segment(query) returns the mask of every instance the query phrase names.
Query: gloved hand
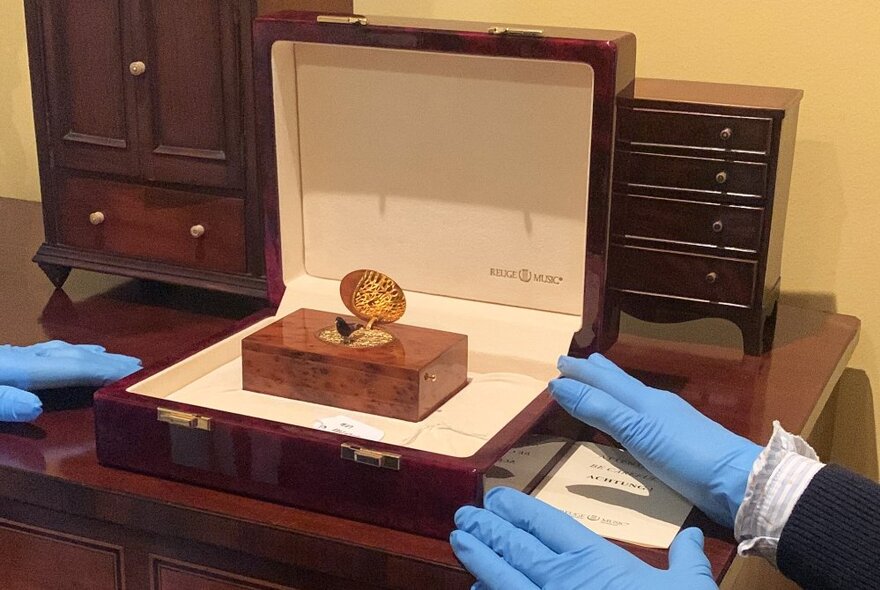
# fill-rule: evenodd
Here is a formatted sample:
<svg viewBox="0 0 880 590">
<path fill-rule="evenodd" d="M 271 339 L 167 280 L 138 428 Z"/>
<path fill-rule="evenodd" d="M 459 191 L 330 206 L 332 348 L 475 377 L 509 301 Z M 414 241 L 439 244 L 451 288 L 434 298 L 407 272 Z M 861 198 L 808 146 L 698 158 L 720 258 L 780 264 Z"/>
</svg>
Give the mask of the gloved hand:
<svg viewBox="0 0 880 590">
<path fill-rule="evenodd" d="M 486 494 L 484 510 L 468 506 L 458 509 L 455 519 L 458 529 L 452 533 L 450 540 L 455 554 L 463 564 L 478 580 L 471 590 L 718 590 L 711 573 L 710 564 L 703 551 L 703 534 L 699 529 L 690 528 L 680 532 L 669 549 L 669 570 L 657 569 L 646 564 L 628 552 L 597 535 L 567 515 L 536 499 L 508 488 L 497 488 Z"/>
<path fill-rule="evenodd" d="M 75 345 L 60 341 L 50 341 L 24 347 L 0 345 L 0 421 L 29 421 L 37 417 L 41 411 L 42 404 L 38 398 L 27 391 L 65 387 L 106 385 L 142 368 L 140 361 L 133 357 L 107 353 L 104 348 L 96 345 Z"/>
<path fill-rule="evenodd" d="M 37 418 L 42 413 L 42 402 L 38 397 L 31 393 L 18 388 L 2 385 L 0 385 L 0 422 L 28 422 Z"/>
<path fill-rule="evenodd" d="M 627 374 L 606 358 L 597 353 L 584 360 L 561 356 L 557 365 L 563 377 L 550 382 L 550 393 L 572 415 L 610 435 L 619 442 L 646 468 L 701 509 L 717 522 L 731 528 L 742 501 L 753 464 L 763 448 L 733 433 L 703 415 L 680 397 L 670 392 L 648 387 Z"/>
</svg>

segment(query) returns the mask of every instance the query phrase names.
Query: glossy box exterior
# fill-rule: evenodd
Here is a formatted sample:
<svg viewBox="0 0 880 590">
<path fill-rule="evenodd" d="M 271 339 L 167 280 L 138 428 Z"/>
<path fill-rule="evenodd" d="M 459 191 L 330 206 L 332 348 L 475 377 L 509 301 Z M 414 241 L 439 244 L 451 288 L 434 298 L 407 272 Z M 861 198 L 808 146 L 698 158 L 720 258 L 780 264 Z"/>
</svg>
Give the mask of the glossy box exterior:
<svg viewBox="0 0 880 590">
<path fill-rule="evenodd" d="M 206 486 L 430 536 L 445 537 L 453 528 L 452 515 L 461 504 L 482 504 L 483 474 L 522 437 L 536 430 L 557 409 L 547 393 L 543 392 L 472 457 L 457 458 L 346 437 L 340 435 L 171 402 L 125 391 L 128 387 L 186 357 L 169 359 L 98 392 L 95 398 L 97 450 L 100 463 Z M 617 336 L 606 329 L 603 317 L 615 108 L 617 97 L 631 92 L 635 63 L 635 39 L 632 34 L 568 29 L 544 29 L 543 36 L 497 35 L 488 32 L 490 24 L 384 19 L 364 25 L 318 25 L 317 13 L 291 12 L 260 18 L 255 25 L 255 73 L 260 180 L 265 220 L 265 257 L 270 303 L 277 307 L 284 292 L 281 263 L 271 57 L 272 44 L 279 40 L 587 63 L 594 69 L 594 84 L 583 328 L 573 338 L 571 352 L 579 355 L 608 345 Z M 376 468 L 339 458 L 342 443 L 362 443 L 375 451 L 399 454 L 400 470 Z M 159 407 L 211 418 L 211 430 L 186 429 L 156 420 Z M 270 309 L 191 351 L 195 352 L 271 314 Z"/>
</svg>

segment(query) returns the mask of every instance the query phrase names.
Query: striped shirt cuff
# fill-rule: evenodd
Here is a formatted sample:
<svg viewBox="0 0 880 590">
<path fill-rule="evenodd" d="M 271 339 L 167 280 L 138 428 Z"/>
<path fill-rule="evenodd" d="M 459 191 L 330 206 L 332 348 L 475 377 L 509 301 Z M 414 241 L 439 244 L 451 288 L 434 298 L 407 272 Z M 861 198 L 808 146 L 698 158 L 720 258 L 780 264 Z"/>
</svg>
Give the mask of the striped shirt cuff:
<svg viewBox="0 0 880 590">
<path fill-rule="evenodd" d="M 790 434 L 781 427 L 778 421 L 773 421 L 774 431 L 768 444 L 756 460 L 749 478 L 743 502 L 736 515 L 734 533 L 739 542 L 738 553 L 742 556 L 762 556 L 776 566 L 777 546 L 783 529 L 796 503 L 815 475 L 823 466 L 815 452 L 801 437 Z"/>
</svg>

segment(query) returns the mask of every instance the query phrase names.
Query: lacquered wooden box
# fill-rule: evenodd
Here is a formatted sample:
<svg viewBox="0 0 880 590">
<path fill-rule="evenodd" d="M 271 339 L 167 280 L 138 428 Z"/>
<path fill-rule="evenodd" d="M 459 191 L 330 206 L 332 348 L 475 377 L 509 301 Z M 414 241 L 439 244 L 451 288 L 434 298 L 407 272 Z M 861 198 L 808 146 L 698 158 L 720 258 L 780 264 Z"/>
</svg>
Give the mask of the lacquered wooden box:
<svg viewBox="0 0 880 590">
<path fill-rule="evenodd" d="M 258 142 L 266 241 L 265 261 L 272 308 L 187 355 L 147 369 L 95 394 L 97 453 L 102 464 L 140 471 L 441 538 L 453 529 L 452 515 L 460 505 L 482 503 L 484 473 L 556 408 L 544 389 L 560 353 L 585 354 L 615 339 L 603 319 L 616 98 L 632 90 L 636 39 L 628 33 L 543 28 L 512 28 L 495 23 L 456 23 L 284 13 L 258 20 L 254 28 Z M 299 308 L 345 313 L 338 295 L 340 278 L 356 268 L 377 268 L 394 277 L 407 292 L 407 324 L 468 335 L 469 384 L 422 422 L 409 422 L 251 392 L 241 388 L 241 339 Z M 341 413 L 381 431 L 382 439 L 375 442 L 314 429 L 315 422 Z"/>
</svg>

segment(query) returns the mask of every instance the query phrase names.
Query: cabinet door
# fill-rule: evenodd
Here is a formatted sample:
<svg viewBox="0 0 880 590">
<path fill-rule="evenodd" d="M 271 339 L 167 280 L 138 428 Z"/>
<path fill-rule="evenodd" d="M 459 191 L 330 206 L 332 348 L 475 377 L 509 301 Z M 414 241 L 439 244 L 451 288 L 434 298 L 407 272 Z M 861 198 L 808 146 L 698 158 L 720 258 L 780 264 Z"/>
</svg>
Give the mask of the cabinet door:
<svg viewBox="0 0 880 590">
<path fill-rule="evenodd" d="M 134 79 L 130 74 L 126 51 L 132 31 L 128 25 L 127 4 L 124 0 L 51 0 L 40 3 L 39 13 L 46 90 L 48 98 L 48 111 L 50 151 L 56 165 L 83 170 L 135 176 L 139 174 L 136 109 Z"/>
<path fill-rule="evenodd" d="M 141 151 L 144 175 L 149 180 L 217 187 L 240 188 L 243 184 L 243 160 L 241 86 L 239 69 L 240 53 L 237 0 L 131 0 L 139 4 L 139 48 L 143 53 L 145 72 L 138 80 L 138 93 Z"/>
</svg>

